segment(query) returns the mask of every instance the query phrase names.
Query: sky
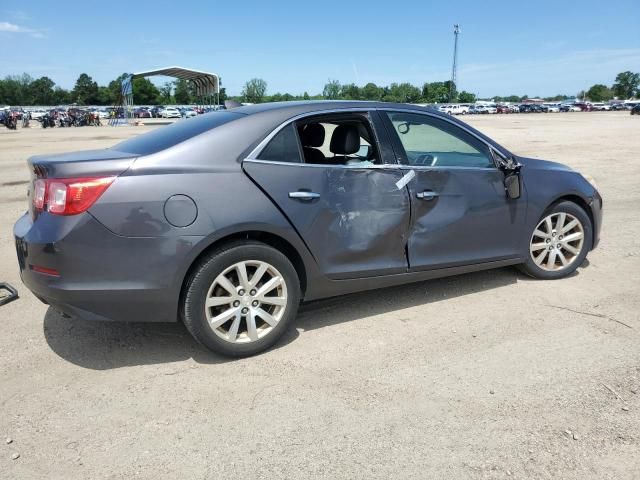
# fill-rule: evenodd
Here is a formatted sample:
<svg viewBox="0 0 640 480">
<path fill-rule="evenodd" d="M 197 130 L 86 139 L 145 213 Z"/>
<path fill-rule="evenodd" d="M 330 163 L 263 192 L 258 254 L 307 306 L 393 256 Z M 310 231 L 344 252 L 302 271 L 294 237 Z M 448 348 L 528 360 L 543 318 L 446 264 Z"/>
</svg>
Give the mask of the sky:
<svg viewBox="0 0 640 480">
<path fill-rule="evenodd" d="M 295 1 L 113 0 L 106 2 L 63 0 L 0 0 L 0 77 L 26 72 L 34 77 L 47 76 L 63 88 L 72 88 L 79 74 L 86 72 L 102 85 L 124 73 L 176 65 L 219 74 L 229 95 L 238 95 L 246 81 L 257 76 L 267 81 L 267 93 L 319 94 L 329 79 L 361 85 L 371 81 L 379 85 L 407 82 L 420 86 L 425 82 L 450 79 L 453 50 L 453 23 L 459 24 L 458 87 L 484 97 L 513 94 L 534 96 L 571 95 L 596 83 L 612 84 L 617 73 L 627 70 L 640 72 L 640 0 L 584 1 L 438 1 Z M 154 79 L 159 85 L 168 79 Z"/>
</svg>

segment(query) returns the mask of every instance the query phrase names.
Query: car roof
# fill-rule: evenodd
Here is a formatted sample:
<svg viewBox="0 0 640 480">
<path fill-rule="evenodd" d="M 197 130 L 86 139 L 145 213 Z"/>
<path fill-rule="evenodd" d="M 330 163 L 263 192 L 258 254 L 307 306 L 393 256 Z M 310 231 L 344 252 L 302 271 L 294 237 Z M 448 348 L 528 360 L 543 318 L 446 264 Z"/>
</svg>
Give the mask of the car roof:
<svg viewBox="0 0 640 480">
<path fill-rule="evenodd" d="M 235 112 L 249 115 L 257 113 L 281 111 L 283 113 L 287 111 L 312 112 L 317 110 L 338 109 L 369 108 L 371 109 L 386 108 L 391 108 L 414 109 L 418 111 L 423 111 L 428 108 L 432 113 L 434 110 L 427 107 L 403 103 L 377 102 L 373 101 L 343 100 L 311 100 L 305 101 L 271 102 L 267 103 L 255 104 L 235 108 L 231 109 Z"/>
</svg>

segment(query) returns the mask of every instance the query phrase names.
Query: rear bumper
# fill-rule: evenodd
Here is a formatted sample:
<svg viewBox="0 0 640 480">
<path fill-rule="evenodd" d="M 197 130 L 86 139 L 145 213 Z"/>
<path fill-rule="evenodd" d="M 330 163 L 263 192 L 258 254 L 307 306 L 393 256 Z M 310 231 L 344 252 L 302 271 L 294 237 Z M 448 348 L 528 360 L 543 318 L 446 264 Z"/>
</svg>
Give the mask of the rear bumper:
<svg viewBox="0 0 640 480">
<path fill-rule="evenodd" d="M 103 320 L 149 322 L 177 322 L 180 287 L 176 274 L 177 267 L 188 253 L 198 237 L 194 237 L 190 240 L 182 237 L 164 238 L 129 238 L 115 235 L 88 213 L 66 217 L 54 216 L 43 212 L 34 223 L 27 213 L 17 221 L 14 227 L 14 236 L 22 281 L 39 299 L 66 314 L 92 320 Z M 33 267 L 38 267 L 59 272 L 59 276 L 37 272 Z"/>
</svg>

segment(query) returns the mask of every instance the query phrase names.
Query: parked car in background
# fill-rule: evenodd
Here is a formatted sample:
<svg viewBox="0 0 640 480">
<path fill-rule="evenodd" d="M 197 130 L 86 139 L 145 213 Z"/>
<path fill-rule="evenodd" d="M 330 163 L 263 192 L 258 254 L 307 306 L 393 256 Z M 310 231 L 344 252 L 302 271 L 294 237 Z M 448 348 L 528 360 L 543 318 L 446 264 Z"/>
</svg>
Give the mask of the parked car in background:
<svg viewBox="0 0 640 480">
<path fill-rule="evenodd" d="M 189 118 L 197 116 L 198 114 L 195 109 L 187 108 L 182 112 L 185 118 Z"/>
<path fill-rule="evenodd" d="M 558 104 L 545 104 L 546 108 L 547 108 L 547 112 L 552 113 L 556 113 L 560 112 L 560 108 Z"/>
<path fill-rule="evenodd" d="M 583 110 L 578 106 L 573 104 L 572 104 L 565 104 L 561 105 L 560 110 L 562 112 L 579 112 Z"/>
<path fill-rule="evenodd" d="M 595 111 L 607 111 L 611 110 L 611 109 L 610 105 L 602 103 L 603 102 L 596 102 L 591 104 L 592 110 Z"/>
<path fill-rule="evenodd" d="M 585 112 L 589 112 L 593 110 L 592 104 L 591 103 L 583 102 L 577 102 L 573 105 L 581 109 L 579 110 Z"/>
<path fill-rule="evenodd" d="M 509 105 L 509 110 L 510 108 L 511 113 L 518 113 L 520 112 L 519 105 L 512 104 L 514 105 Z"/>
<path fill-rule="evenodd" d="M 142 107 L 141 107 L 134 110 L 134 118 L 152 118 L 151 112 L 146 108 Z"/>
<path fill-rule="evenodd" d="M 559 279 L 574 273 L 599 241 L 603 202 L 592 180 L 559 163 L 517 156 L 479 131 L 449 115 L 406 104 L 343 101 L 265 103 L 201 116 L 131 138 L 109 149 L 36 156 L 28 160 L 31 182 L 28 194 L 29 210 L 16 223 L 13 231 L 21 279 L 37 297 L 58 311 L 85 319 L 176 322 L 181 317 L 188 331 L 201 343 L 217 353 L 234 356 L 254 355 L 270 347 L 293 325 L 300 302 L 515 264 L 527 274 L 538 279 Z"/>
<path fill-rule="evenodd" d="M 640 115 L 640 104 L 635 104 L 632 108 L 630 113 L 632 114 L 630 115 Z"/>
<path fill-rule="evenodd" d="M 617 103 L 611 104 L 611 110 L 616 111 L 620 111 L 629 110 L 630 108 L 625 103 L 621 102 Z"/>
<path fill-rule="evenodd" d="M 177 108 L 173 107 L 166 107 L 165 109 L 160 112 L 161 117 L 164 118 L 181 118 L 181 113 Z"/>
<path fill-rule="evenodd" d="M 476 113 L 485 114 L 493 114 L 497 113 L 497 109 L 496 109 L 495 105 L 476 105 Z"/>
<path fill-rule="evenodd" d="M 38 120 L 43 117 L 46 113 L 46 111 L 45 110 L 37 109 L 35 110 L 31 110 L 31 118 L 35 120 Z"/>
<path fill-rule="evenodd" d="M 497 113 L 512 113 L 511 109 L 506 105 L 497 105 L 496 108 Z"/>
<path fill-rule="evenodd" d="M 449 105 L 443 105 L 438 108 L 439 112 L 446 113 L 452 115 L 464 115 L 469 113 L 469 107 L 465 105 L 455 104 Z"/>
</svg>

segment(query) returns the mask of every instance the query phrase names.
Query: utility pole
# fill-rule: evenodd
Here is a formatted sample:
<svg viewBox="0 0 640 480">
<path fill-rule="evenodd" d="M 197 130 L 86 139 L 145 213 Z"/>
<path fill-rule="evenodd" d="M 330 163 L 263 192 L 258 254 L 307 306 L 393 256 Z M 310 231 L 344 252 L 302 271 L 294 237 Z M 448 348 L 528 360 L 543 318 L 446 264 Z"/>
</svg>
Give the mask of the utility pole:
<svg viewBox="0 0 640 480">
<path fill-rule="evenodd" d="M 453 34 L 454 32 L 454 43 L 453 60 L 452 69 L 451 82 L 449 92 L 449 102 L 453 102 L 454 92 L 455 87 L 456 89 L 457 73 L 457 60 L 458 40 L 458 36 L 460 32 L 460 28 L 458 24 L 455 24 Z"/>
</svg>

